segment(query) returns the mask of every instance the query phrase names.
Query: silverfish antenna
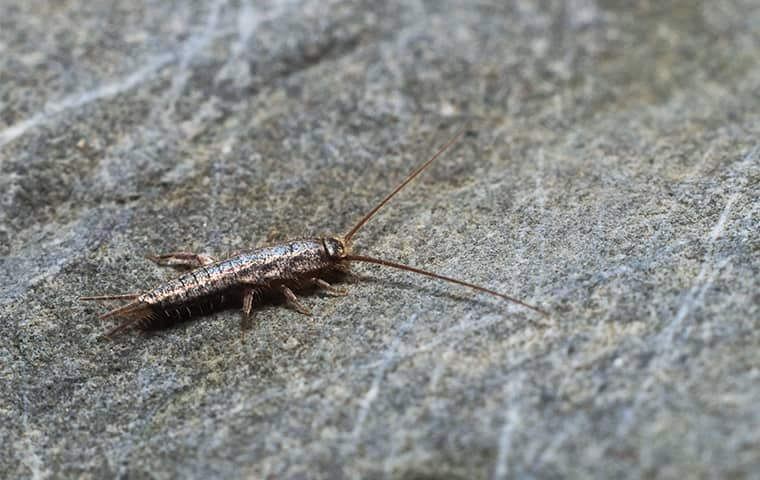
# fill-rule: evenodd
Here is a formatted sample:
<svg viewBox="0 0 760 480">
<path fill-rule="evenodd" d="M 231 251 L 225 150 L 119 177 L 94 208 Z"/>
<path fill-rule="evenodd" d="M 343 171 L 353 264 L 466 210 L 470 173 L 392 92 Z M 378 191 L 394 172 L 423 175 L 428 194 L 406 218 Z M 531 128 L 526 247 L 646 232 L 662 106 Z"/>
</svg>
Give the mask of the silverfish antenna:
<svg viewBox="0 0 760 480">
<path fill-rule="evenodd" d="M 484 287 L 467 282 L 402 264 L 382 259 L 359 255 L 347 255 L 344 260 L 359 262 L 371 263 L 403 270 L 434 278 L 440 280 L 456 284 L 499 297 L 537 312 L 548 318 L 550 314 L 539 307 L 528 304 L 520 300 Z"/>
<path fill-rule="evenodd" d="M 457 141 L 465 131 L 465 127 L 463 127 L 430 158 L 413 172 L 400 184 L 372 209 L 360 220 L 355 225 L 342 239 L 347 244 L 353 236 L 383 207 L 401 190 L 409 183 L 413 180 L 433 162 L 440 156 L 453 144 Z"/>
<path fill-rule="evenodd" d="M 548 312 L 536 306 L 528 304 L 518 299 L 484 287 L 424 270 L 388 260 L 359 255 L 349 255 L 343 256 L 343 260 L 370 263 L 403 270 L 466 287 L 501 298 L 537 312 L 548 318 Z M 343 237 L 342 241 L 346 243 L 383 207 L 401 190 L 412 181 L 459 139 L 465 130 L 464 126 L 432 156 L 414 171 L 402 182 L 372 209 Z"/>
</svg>

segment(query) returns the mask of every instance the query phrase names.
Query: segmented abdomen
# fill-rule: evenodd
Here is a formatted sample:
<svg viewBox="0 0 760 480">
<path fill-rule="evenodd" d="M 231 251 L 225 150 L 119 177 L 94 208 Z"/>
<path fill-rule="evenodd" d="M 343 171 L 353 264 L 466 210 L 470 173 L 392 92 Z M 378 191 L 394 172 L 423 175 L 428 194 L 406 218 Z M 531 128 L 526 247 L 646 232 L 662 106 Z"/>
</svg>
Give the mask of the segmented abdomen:
<svg viewBox="0 0 760 480">
<path fill-rule="evenodd" d="M 240 301 L 242 285 L 237 282 L 237 274 L 234 263 L 231 259 L 224 262 L 198 268 L 164 284 L 158 286 L 142 295 L 138 300 L 150 306 L 152 314 L 139 325 L 144 328 L 161 327 L 193 317 L 211 313 Z"/>
<path fill-rule="evenodd" d="M 150 309 L 150 313 L 142 320 L 137 323 L 138 327 L 146 329 L 161 328 L 195 317 L 215 312 L 229 306 L 239 303 L 240 294 L 235 292 L 227 292 L 226 294 L 222 293 L 215 295 L 210 295 L 199 297 L 180 303 L 170 303 L 164 302 L 160 304 L 146 304 Z"/>
<path fill-rule="evenodd" d="M 278 292 L 280 286 L 285 285 L 294 290 L 309 284 L 312 278 L 334 270 L 337 266 L 327 256 L 322 239 L 310 239 L 291 242 L 271 247 L 266 247 L 190 271 L 175 279 L 158 286 L 144 293 L 133 302 L 120 309 L 111 312 L 102 318 L 119 317 L 129 319 L 106 334 L 109 337 L 132 326 L 146 329 L 159 328 L 240 303 L 244 292 L 252 290 L 257 297 Z"/>
</svg>

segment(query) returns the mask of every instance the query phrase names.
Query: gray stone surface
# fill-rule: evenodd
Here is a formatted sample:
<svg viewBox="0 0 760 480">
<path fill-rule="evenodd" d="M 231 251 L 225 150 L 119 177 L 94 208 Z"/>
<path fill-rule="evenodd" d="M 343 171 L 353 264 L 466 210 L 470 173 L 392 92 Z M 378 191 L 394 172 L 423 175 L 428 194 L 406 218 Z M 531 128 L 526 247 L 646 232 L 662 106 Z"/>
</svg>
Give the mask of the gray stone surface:
<svg viewBox="0 0 760 480">
<path fill-rule="evenodd" d="M 6 478 L 105 477 L 205 478 L 209 474 L 257 478 L 750 477 L 760 475 L 760 245 L 758 237 L 760 206 L 760 5 L 756 0 L 392 2 L 370 1 L 40 2 L 0 1 L 0 469 Z M 408 275 L 366 266 L 356 268 L 365 278 L 344 299 L 315 295 L 304 300 L 316 312 L 311 320 L 279 305 L 263 305 L 245 345 L 240 342 L 238 312 L 226 311 L 151 335 L 133 332 L 108 343 L 95 340 L 110 326 L 96 319 L 107 306 L 79 304 L 76 296 L 146 289 L 171 275 L 143 259 L 144 254 L 184 249 L 218 254 L 294 237 L 342 231 L 462 124 L 472 132 L 357 237 L 361 250 L 459 276 L 543 305 L 553 313 L 549 320 L 488 297 Z"/>
</svg>

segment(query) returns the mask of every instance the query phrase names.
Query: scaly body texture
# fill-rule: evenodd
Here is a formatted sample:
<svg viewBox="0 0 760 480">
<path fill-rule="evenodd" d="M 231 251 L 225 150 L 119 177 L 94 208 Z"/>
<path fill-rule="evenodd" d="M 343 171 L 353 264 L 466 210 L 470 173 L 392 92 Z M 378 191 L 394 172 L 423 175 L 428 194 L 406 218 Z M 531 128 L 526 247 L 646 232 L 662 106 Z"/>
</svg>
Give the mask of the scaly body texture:
<svg viewBox="0 0 760 480">
<path fill-rule="evenodd" d="M 214 262 L 211 257 L 190 254 L 176 253 L 151 258 L 159 264 L 185 268 L 201 264 L 176 278 L 138 295 L 120 296 L 135 300 L 129 304 L 106 314 L 101 318 L 124 317 L 131 320 L 118 326 L 105 335 L 109 337 L 132 325 L 142 328 L 162 326 L 212 312 L 230 305 L 248 302 L 246 317 L 250 312 L 251 303 L 254 299 L 281 292 L 304 314 L 309 311 L 298 303 L 292 292 L 306 286 L 320 286 L 336 291 L 322 277 L 332 277 L 336 272 L 344 271 L 345 267 L 331 258 L 328 248 L 331 244 L 328 239 L 304 239 L 258 249 L 236 255 L 222 261 Z"/>
<path fill-rule="evenodd" d="M 250 289 L 261 295 L 272 292 L 284 285 L 296 290 L 301 287 L 304 279 L 318 278 L 336 267 L 326 252 L 323 241 L 319 239 L 309 239 L 289 242 L 281 245 L 261 248 L 250 252 L 239 254 L 228 259 L 191 270 L 172 280 L 142 294 L 136 301 L 151 305 L 168 312 L 172 312 L 180 318 L 190 302 L 205 298 L 208 302 L 223 304 L 226 296 L 237 294 L 243 289 Z"/>
<path fill-rule="evenodd" d="M 101 318 L 122 317 L 125 321 L 107 333 L 107 338 L 131 327 L 149 328 L 187 319 L 195 315 L 205 314 L 235 303 L 242 303 L 244 333 L 255 300 L 267 295 L 280 294 L 299 312 L 310 315 L 309 309 L 301 305 L 293 291 L 308 286 L 314 286 L 341 295 L 346 292 L 333 287 L 325 280 L 338 272 L 348 272 L 348 262 L 365 262 L 399 269 L 457 284 L 505 299 L 546 315 L 541 309 L 487 288 L 387 260 L 351 254 L 351 239 L 387 202 L 442 154 L 464 131 L 460 131 L 431 157 L 413 172 L 351 228 L 346 235 L 293 241 L 240 254 L 219 262 L 208 256 L 179 252 L 150 257 L 156 264 L 191 269 L 178 277 L 143 293 L 80 298 L 85 301 L 118 300 L 132 300 L 129 304 L 106 313 Z"/>
</svg>

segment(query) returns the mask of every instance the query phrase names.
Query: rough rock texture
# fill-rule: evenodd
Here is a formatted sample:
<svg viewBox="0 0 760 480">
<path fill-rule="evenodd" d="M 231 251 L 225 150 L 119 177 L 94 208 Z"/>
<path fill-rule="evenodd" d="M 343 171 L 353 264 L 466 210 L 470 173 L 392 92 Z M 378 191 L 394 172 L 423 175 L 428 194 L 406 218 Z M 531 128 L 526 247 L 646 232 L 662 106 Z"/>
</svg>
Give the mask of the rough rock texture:
<svg viewBox="0 0 760 480">
<path fill-rule="evenodd" d="M 614 1 L 610 0 L 437 2 L 376 1 L 36 2 L 0 1 L 0 471 L 10 477 L 294 478 L 745 477 L 760 472 L 760 219 L 760 4 L 754 0 Z M 109 343 L 96 340 L 110 325 L 96 319 L 109 305 L 79 304 L 78 295 L 135 292 L 172 275 L 142 258 L 149 253 L 190 250 L 219 254 L 301 236 L 342 231 L 462 124 L 470 133 L 356 237 L 361 250 L 475 281 L 547 307 L 551 319 L 454 286 L 369 266 L 355 267 L 365 279 L 342 298 L 314 294 L 303 301 L 315 311 L 310 319 L 280 305 L 261 305 L 246 344 L 240 341 L 238 311 L 224 311 L 153 335 L 132 332 Z"/>
</svg>

